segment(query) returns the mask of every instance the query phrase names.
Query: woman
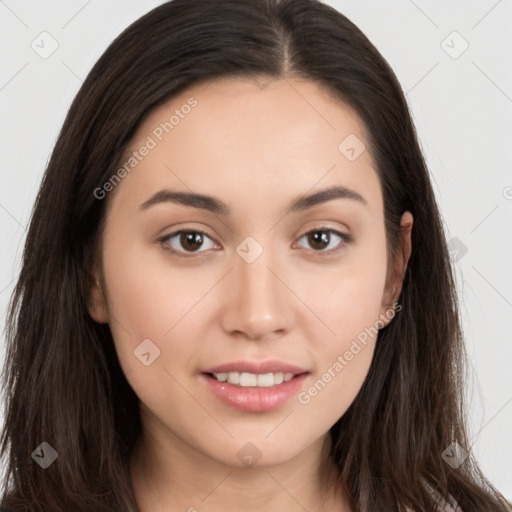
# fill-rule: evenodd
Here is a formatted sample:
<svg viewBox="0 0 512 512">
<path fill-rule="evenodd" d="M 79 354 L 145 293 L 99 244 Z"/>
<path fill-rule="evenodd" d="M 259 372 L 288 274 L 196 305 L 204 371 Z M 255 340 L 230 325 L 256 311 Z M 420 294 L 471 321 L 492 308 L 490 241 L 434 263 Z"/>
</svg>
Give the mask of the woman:
<svg viewBox="0 0 512 512">
<path fill-rule="evenodd" d="M 419 510 L 509 511 L 504 499 L 482 475 L 468 447 L 461 400 L 464 355 L 453 279 L 440 216 L 414 129 L 398 80 L 380 54 L 350 21 L 330 7 L 311 0 L 208 1 L 175 0 L 156 8 L 123 31 L 94 66 L 74 101 L 53 152 L 35 205 L 9 319 L 5 386 L 8 392 L 2 450 L 9 457 L 3 504 L 9 510 L 96 511 L 293 510 L 372 511 Z"/>
</svg>

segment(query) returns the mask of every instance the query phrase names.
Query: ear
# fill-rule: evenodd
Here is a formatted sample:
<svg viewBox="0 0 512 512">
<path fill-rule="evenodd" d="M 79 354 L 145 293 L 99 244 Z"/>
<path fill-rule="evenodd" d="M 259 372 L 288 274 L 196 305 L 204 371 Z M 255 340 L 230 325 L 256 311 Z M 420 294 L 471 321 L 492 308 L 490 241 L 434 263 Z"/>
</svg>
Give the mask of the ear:
<svg viewBox="0 0 512 512">
<path fill-rule="evenodd" d="M 94 271 L 89 281 L 87 292 L 88 303 L 87 304 L 88 311 L 91 317 L 98 323 L 108 323 L 109 319 L 106 297 L 99 272 Z"/>
<path fill-rule="evenodd" d="M 388 274 L 386 280 L 386 284 L 382 302 L 381 313 L 381 318 L 384 318 L 385 326 L 389 323 L 393 317 L 389 318 L 389 312 L 387 316 L 386 313 L 393 309 L 393 305 L 397 302 L 401 292 L 403 281 L 412 249 L 411 241 L 411 237 L 413 222 L 413 217 L 410 211 L 405 211 L 402 216 L 400 221 L 399 244 L 395 253 L 394 260 L 388 269 Z"/>
</svg>

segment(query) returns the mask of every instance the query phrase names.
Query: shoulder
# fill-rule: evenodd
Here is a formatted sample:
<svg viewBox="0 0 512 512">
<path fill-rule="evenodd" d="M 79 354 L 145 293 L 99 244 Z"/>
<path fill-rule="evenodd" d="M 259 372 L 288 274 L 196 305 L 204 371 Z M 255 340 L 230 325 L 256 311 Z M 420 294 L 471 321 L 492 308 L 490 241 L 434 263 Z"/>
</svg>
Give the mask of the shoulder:
<svg viewBox="0 0 512 512">
<path fill-rule="evenodd" d="M 463 512 L 459 506 L 457 502 L 453 497 L 454 496 L 449 495 L 447 500 L 442 497 L 441 495 L 434 491 L 432 493 L 434 497 L 438 500 L 439 506 L 439 512 Z"/>
<path fill-rule="evenodd" d="M 438 512 L 464 512 L 459 506 L 457 502 L 453 497 L 454 496 L 449 495 L 447 499 L 444 498 L 430 486 L 428 484 L 424 483 L 425 486 L 432 496 L 433 496 L 437 503 L 438 509 L 437 507 Z M 406 512 L 414 512 L 412 509 L 408 508 Z"/>
<path fill-rule="evenodd" d="M 436 501 L 438 508 L 439 512 L 463 512 L 456 501 L 450 493 L 446 499 L 430 485 L 428 483 L 425 479 L 422 479 L 422 482 L 427 491 L 431 494 Z"/>
<path fill-rule="evenodd" d="M 440 494 L 432 490 L 431 489 L 431 494 L 435 497 L 438 502 L 439 512 L 463 512 L 459 506 L 456 500 L 449 494 L 448 499 L 444 499 Z"/>
</svg>

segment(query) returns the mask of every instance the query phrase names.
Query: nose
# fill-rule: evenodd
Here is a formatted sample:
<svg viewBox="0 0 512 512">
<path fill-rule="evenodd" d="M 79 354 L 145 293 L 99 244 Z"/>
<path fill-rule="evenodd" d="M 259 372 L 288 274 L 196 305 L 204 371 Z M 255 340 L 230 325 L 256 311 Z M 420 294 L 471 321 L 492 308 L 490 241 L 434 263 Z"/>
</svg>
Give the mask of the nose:
<svg viewBox="0 0 512 512">
<path fill-rule="evenodd" d="M 221 318 L 224 330 L 230 334 L 252 340 L 260 340 L 282 335 L 289 330 L 292 325 L 294 302 L 299 303 L 288 286 L 286 277 L 291 274 L 285 272 L 274 256 L 271 248 L 265 248 L 260 256 L 250 264 L 237 254 L 234 255 L 234 267 L 225 283 L 222 292 Z"/>
</svg>

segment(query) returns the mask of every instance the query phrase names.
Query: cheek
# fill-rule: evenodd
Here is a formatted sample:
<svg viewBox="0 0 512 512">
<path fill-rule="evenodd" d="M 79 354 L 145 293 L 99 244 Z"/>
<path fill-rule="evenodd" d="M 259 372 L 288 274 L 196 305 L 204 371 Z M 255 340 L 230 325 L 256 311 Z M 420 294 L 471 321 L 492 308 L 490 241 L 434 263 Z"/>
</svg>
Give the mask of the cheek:
<svg viewBox="0 0 512 512">
<path fill-rule="evenodd" d="M 328 366 L 324 367 L 310 379 L 296 397 L 295 419 L 302 428 L 309 430 L 309 437 L 318 437 L 329 430 L 346 412 L 354 401 L 360 390 L 368 373 L 374 350 L 374 339 L 365 345 L 352 345 L 348 352 L 340 350 L 330 356 Z"/>
<path fill-rule="evenodd" d="M 186 431 L 192 436 L 196 425 L 204 424 L 205 418 L 190 395 L 190 375 L 201 347 L 202 338 L 190 330 L 197 322 L 197 304 L 199 299 L 206 294 L 211 286 L 211 280 L 202 278 L 193 272 L 184 272 L 178 267 L 171 268 L 167 260 L 155 251 L 129 244 L 117 246 L 112 239 L 112 244 L 105 248 L 103 266 L 108 287 L 110 326 L 118 359 L 128 382 L 148 411 L 168 425 L 179 431 Z"/>
<path fill-rule="evenodd" d="M 301 295 L 307 298 L 307 303 L 317 316 L 317 331 L 323 328 L 324 333 L 318 341 L 322 340 L 322 352 L 332 357 L 333 351 L 347 349 L 346 345 L 366 329 L 376 325 L 380 315 L 385 285 L 387 264 L 385 238 L 378 232 L 364 242 L 350 248 L 337 264 L 327 269 L 320 266 L 311 267 L 296 278 Z"/>
<path fill-rule="evenodd" d="M 386 276 L 386 254 L 385 239 L 376 235 L 374 245 L 368 245 L 366 249 L 349 256 L 330 279 L 322 281 L 322 286 L 314 286 L 316 276 L 310 273 L 308 278 L 304 283 L 304 294 L 309 287 L 309 304 L 321 321 L 311 322 L 311 339 L 315 340 L 313 347 L 315 364 L 315 373 L 297 397 L 298 401 L 305 410 L 305 414 L 321 414 L 326 424 L 331 425 L 344 414 L 357 395 L 367 375 L 372 360 L 378 333 L 378 328 L 382 326 L 380 314 Z"/>
<path fill-rule="evenodd" d="M 192 272 L 184 272 L 178 267 L 172 268 L 166 258 L 155 248 L 148 249 L 141 244 L 133 243 L 121 243 L 113 237 L 104 248 L 103 265 L 108 294 L 108 308 L 111 319 L 110 326 L 116 349 L 121 365 L 127 375 L 133 369 L 137 370 L 132 376 L 141 376 L 143 386 L 148 384 L 147 378 L 154 379 L 144 370 L 158 366 L 168 368 L 168 347 L 172 345 L 172 359 L 186 364 L 197 349 L 194 345 L 195 337 L 185 328 L 190 327 L 190 318 L 195 314 L 194 307 L 200 297 L 206 294 L 211 284 Z M 145 362 L 154 361 L 147 368 L 137 355 L 144 349 L 144 353 L 150 352 L 150 356 Z M 179 339 L 179 343 L 172 342 Z"/>
<path fill-rule="evenodd" d="M 347 281 L 344 291 L 331 296 L 330 304 L 335 303 L 336 307 L 329 305 L 329 310 L 323 309 L 324 316 L 335 334 L 325 333 L 312 349 L 315 362 L 315 370 L 296 397 L 297 413 L 296 418 L 304 428 L 310 428 L 310 435 L 320 435 L 334 425 L 345 413 L 357 396 L 367 376 L 372 360 L 378 333 L 376 322 L 379 309 L 379 302 L 374 289 L 370 287 L 367 289 Z"/>
</svg>

